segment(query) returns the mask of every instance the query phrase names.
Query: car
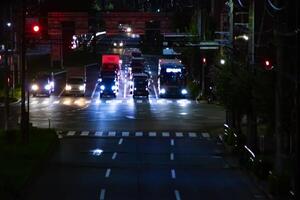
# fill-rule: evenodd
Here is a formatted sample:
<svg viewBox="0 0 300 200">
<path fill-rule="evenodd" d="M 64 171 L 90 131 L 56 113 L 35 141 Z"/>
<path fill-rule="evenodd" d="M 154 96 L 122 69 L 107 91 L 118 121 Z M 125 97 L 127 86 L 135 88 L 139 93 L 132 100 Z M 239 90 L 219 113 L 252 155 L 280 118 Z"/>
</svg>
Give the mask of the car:
<svg viewBox="0 0 300 200">
<path fill-rule="evenodd" d="M 123 41 L 113 41 L 112 44 L 113 47 L 116 48 L 122 48 L 126 45 L 125 44 Z"/>
<path fill-rule="evenodd" d="M 34 97 L 39 96 L 47 96 L 49 97 L 54 91 L 54 80 L 53 75 L 43 74 L 39 74 L 41 75 L 37 75 L 32 81 L 30 87 L 30 91 L 31 93 Z"/>
</svg>

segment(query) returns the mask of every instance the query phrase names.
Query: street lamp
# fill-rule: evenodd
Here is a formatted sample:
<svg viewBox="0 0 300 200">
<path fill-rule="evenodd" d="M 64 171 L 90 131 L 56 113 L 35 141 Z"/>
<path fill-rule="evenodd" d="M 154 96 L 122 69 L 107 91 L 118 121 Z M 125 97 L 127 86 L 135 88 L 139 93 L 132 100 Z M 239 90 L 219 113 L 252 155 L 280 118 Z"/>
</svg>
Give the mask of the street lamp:
<svg viewBox="0 0 300 200">
<path fill-rule="evenodd" d="M 221 65 L 225 65 L 226 63 L 225 59 L 220 59 L 220 63 Z"/>
</svg>

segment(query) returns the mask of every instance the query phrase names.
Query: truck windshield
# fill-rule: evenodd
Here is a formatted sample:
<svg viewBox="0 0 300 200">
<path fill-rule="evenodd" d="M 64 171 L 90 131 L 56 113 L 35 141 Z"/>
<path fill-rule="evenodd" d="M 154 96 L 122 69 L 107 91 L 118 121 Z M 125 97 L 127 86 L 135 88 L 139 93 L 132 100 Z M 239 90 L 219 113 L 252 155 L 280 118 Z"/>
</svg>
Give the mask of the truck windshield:
<svg viewBox="0 0 300 200">
<path fill-rule="evenodd" d="M 162 73 L 160 77 L 160 80 L 162 84 L 177 85 L 184 84 L 184 76 L 180 73 L 176 73 L 170 72 L 172 73 L 168 73 L 164 72 L 166 73 Z"/>
<path fill-rule="evenodd" d="M 70 84 L 82 84 L 84 82 L 82 78 L 70 78 L 70 80 L 69 78 L 67 82 Z"/>
</svg>

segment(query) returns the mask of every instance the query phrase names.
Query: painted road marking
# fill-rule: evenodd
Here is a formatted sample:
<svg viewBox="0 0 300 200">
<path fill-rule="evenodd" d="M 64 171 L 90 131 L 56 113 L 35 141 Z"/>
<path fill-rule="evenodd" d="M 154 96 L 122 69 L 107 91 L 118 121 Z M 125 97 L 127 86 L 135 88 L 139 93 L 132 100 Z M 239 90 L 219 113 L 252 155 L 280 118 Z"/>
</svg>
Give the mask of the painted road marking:
<svg viewBox="0 0 300 200">
<path fill-rule="evenodd" d="M 175 133 L 176 137 L 183 137 L 183 133 L 181 132 L 177 132 Z"/>
<path fill-rule="evenodd" d="M 137 132 L 136 131 L 135 136 L 140 137 L 141 137 L 143 136 L 143 132 Z"/>
<path fill-rule="evenodd" d="M 171 173 L 172 179 L 176 179 L 176 173 L 174 169 L 171 169 Z"/>
<path fill-rule="evenodd" d="M 121 145 L 123 142 L 123 138 L 120 138 L 119 143 L 118 141 L 118 145 Z"/>
<path fill-rule="evenodd" d="M 129 136 L 129 132 L 122 132 L 122 137 L 128 137 Z"/>
<path fill-rule="evenodd" d="M 170 156 L 170 160 L 174 160 L 174 153 L 171 153 Z"/>
<path fill-rule="evenodd" d="M 105 200 L 105 194 L 106 190 L 105 189 L 101 189 L 100 196 L 100 200 Z"/>
<path fill-rule="evenodd" d="M 149 136 L 152 137 L 156 137 L 156 132 L 149 132 Z"/>
<path fill-rule="evenodd" d="M 170 141 L 170 145 L 173 146 L 174 146 L 174 139 L 171 139 Z"/>
<path fill-rule="evenodd" d="M 165 137 L 169 137 L 170 136 L 169 132 L 162 132 L 162 136 Z"/>
<path fill-rule="evenodd" d="M 74 136 L 76 132 L 74 131 L 69 131 L 67 134 L 67 136 Z"/>
<path fill-rule="evenodd" d="M 202 136 L 205 138 L 210 138 L 210 137 L 209 133 L 205 132 L 206 133 L 202 133 Z"/>
<path fill-rule="evenodd" d="M 109 137 L 112 137 L 116 136 L 116 132 L 114 131 L 110 131 L 108 134 Z"/>
<path fill-rule="evenodd" d="M 115 160 L 117 155 L 117 152 L 114 152 L 112 156 L 112 160 Z"/>
<path fill-rule="evenodd" d="M 192 132 L 190 132 L 188 133 L 189 137 L 197 137 L 196 133 Z"/>
<path fill-rule="evenodd" d="M 93 91 L 91 95 L 92 100 L 93 99 L 97 88 L 97 82 L 94 87 Z"/>
<path fill-rule="evenodd" d="M 89 131 L 82 131 L 80 135 L 81 136 L 88 136 L 89 135 Z"/>
<path fill-rule="evenodd" d="M 174 192 L 176 200 L 181 200 L 180 194 L 178 190 L 175 190 Z"/>
<path fill-rule="evenodd" d="M 111 169 L 109 167 L 106 171 L 105 176 L 105 178 L 109 178 L 111 171 Z"/>
<path fill-rule="evenodd" d="M 97 131 L 95 134 L 95 136 L 101 136 L 99 137 L 103 136 L 103 131 Z"/>
<path fill-rule="evenodd" d="M 141 100 L 137 100 L 137 103 L 142 103 L 144 101 Z"/>
</svg>

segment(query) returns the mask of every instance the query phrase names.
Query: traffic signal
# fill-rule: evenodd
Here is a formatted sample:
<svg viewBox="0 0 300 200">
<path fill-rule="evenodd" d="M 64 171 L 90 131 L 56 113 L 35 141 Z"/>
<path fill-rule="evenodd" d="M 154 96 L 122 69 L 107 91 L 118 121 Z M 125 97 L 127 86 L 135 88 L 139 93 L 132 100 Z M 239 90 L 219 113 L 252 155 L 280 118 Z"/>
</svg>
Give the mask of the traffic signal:
<svg viewBox="0 0 300 200">
<path fill-rule="evenodd" d="M 266 59 L 265 58 L 263 65 L 264 63 L 264 69 L 268 70 L 272 70 L 274 67 L 272 62 L 270 61 L 272 60 Z"/>
</svg>

